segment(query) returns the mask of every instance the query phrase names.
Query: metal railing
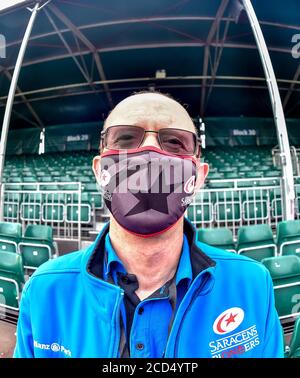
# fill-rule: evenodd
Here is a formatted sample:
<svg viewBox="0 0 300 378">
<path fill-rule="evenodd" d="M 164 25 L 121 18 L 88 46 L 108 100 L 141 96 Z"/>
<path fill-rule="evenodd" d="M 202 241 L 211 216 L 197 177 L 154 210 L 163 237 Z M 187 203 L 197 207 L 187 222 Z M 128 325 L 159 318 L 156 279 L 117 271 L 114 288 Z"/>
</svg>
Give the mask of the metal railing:
<svg viewBox="0 0 300 378">
<path fill-rule="evenodd" d="M 79 182 L 59 182 L 51 183 L 31 182 L 29 183 L 8 183 L 4 185 L 3 217 L 5 221 L 21 223 L 23 232 L 28 224 L 43 224 L 51 226 L 53 231 L 54 240 L 70 240 L 78 242 L 79 250 L 81 246 L 81 232 L 82 224 L 87 224 L 91 223 L 92 211 L 92 206 L 89 202 L 82 203 L 82 184 Z"/>
</svg>

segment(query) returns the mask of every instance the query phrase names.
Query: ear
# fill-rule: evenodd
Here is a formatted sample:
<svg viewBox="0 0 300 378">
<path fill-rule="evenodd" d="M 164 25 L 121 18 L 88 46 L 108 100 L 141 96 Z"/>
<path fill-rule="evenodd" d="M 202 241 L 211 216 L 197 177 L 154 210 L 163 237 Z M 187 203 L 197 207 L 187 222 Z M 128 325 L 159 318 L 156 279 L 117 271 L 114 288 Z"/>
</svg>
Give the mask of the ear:
<svg viewBox="0 0 300 378">
<path fill-rule="evenodd" d="M 98 155 L 93 158 L 92 168 L 97 182 L 100 184 L 101 170 L 101 156 Z"/>
<path fill-rule="evenodd" d="M 209 171 L 209 165 L 206 163 L 200 163 L 200 161 L 198 165 L 197 163 L 197 171 L 198 175 L 197 176 L 197 180 L 195 186 L 195 193 L 202 187 L 207 176 Z"/>
</svg>

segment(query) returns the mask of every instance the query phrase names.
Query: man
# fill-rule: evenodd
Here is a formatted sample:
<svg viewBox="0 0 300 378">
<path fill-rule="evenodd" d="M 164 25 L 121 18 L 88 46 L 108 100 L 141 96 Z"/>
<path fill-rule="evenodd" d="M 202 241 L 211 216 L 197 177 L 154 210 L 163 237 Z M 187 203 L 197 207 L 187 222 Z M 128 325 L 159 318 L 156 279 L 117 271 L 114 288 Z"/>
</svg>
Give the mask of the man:
<svg viewBox="0 0 300 378">
<path fill-rule="evenodd" d="M 88 249 L 67 255 L 42 265 L 26 285 L 23 292 L 17 334 L 16 357 L 245 357 L 283 357 L 282 331 L 274 305 L 272 282 L 266 269 L 256 261 L 197 242 L 195 228 L 182 216 L 193 196 L 203 183 L 208 172 L 208 165 L 199 163 L 200 149 L 193 122 L 184 108 L 176 101 L 159 93 L 143 93 L 128 97 L 117 105 L 107 118 L 101 137 L 100 155 L 94 158 L 93 167 L 96 178 L 103 191 L 104 200 L 111 213 L 110 222 L 105 226 L 96 240 Z"/>
</svg>

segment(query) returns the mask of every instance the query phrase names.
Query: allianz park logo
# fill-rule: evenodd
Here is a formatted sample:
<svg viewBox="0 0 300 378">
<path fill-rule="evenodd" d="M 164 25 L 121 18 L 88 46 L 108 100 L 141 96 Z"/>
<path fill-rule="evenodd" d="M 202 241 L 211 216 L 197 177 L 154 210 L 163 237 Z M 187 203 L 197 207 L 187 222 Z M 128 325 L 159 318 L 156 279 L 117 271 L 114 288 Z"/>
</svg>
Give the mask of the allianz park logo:
<svg viewBox="0 0 300 378">
<path fill-rule="evenodd" d="M 67 357 L 71 357 L 71 351 L 63 346 L 57 343 L 47 344 L 40 343 L 35 340 L 34 341 L 34 347 L 38 349 L 47 350 L 51 351 L 55 353 L 59 352 L 64 353 Z"/>
</svg>

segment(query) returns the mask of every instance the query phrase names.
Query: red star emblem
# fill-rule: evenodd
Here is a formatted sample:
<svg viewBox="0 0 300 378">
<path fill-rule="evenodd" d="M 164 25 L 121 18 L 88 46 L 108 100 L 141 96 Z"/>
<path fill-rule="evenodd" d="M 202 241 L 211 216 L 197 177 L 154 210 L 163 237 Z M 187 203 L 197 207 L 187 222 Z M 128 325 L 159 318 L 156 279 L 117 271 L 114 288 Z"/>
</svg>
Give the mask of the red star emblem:
<svg viewBox="0 0 300 378">
<path fill-rule="evenodd" d="M 234 323 L 235 322 L 235 318 L 238 314 L 233 315 L 231 312 L 230 315 L 225 321 L 227 322 L 226 326 L 227 328 L 230 323 Z"/>
</svg>

